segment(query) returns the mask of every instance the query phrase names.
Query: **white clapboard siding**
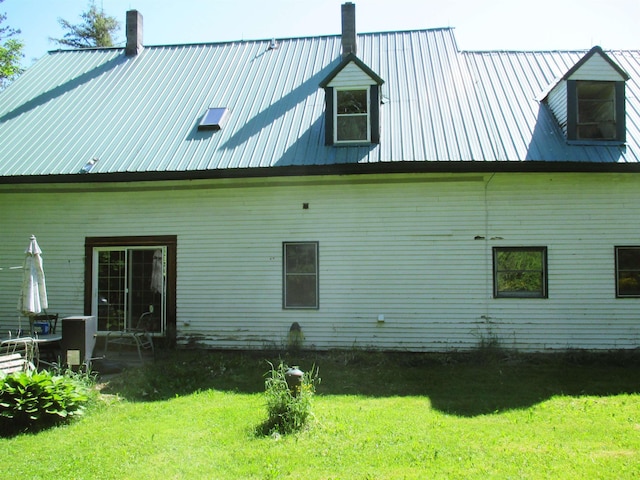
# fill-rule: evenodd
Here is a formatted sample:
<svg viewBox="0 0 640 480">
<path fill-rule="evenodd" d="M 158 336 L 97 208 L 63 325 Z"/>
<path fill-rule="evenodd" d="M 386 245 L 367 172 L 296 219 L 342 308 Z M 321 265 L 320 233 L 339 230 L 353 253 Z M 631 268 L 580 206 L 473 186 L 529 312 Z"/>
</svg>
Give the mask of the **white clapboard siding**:
<svg viewBox="0 0 640 480">
<path fill-rule="evenodd" d="M 594 174 L 499 174 L 491 175 L 442 175 L 323 177 L 274 180 L 234 180 L 178 182 L 111 185 L 22 187 L 0 186 L 2 238 L 0 258 L 0 329 L 16 328 L 20 272 L 5 268 L 21 264 L 29 236 L 35 233 L 42 249 L 51 308 L 63 317 L 84 313 L 84 237 L 142 235 L 177 235 L 177 337 L 180 345 L 194 344 L 215 348 L 259 348 L 284 346 L 292 322 L 301 324 L 307 346 L 321 349 L 353 347 L 424 351 L 475 348 L 482 340 L 497 340 L 506 347 L 527 350 L 578 348 L 634 348 L 640 343 L 639 299 L 615 299 L 614 246 L 640 244 L 640 225 L 635 214 L 640 195 L 640 179 L 633 175 Z M 493 299 L 492 254 L 493 246 L 544 246 L 548 247 L 549 299 Z M 282 310 L 282 243 L 286 241 L 319 241 L 320 308 L 316 310 Z"/>
<path fill-rule="evenodd" d="M 563 80 L 550 91 L 548 98 L 548 104 L 562 130 L 565 135 L 567 134 L 567 83 Z"/>
<path fill-rule="evenodd" d="M 345 87 L 362 87 L 368 85 L 375 85 L 376 83 L 372 78 L 353 62 L 350 62 L 344 67 L 328 85 L 330 87 L 336 87 L 340 88 Z"/>
<path fill-rule="evenodd" d="M 569 77 L 569 80 L 609 81 L 623 81 L 624 79 L 619 72 L 615 70 L 609 62 L 599 54 L 597 54 L 592 56 Z"/>
</svg>

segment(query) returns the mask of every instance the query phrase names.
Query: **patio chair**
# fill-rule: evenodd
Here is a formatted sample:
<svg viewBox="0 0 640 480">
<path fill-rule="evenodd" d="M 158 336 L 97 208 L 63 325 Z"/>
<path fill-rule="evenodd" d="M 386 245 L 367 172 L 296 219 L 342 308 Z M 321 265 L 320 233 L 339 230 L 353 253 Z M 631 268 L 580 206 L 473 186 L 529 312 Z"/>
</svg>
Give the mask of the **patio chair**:
<svg viewBox="0 0 640 480">
<path fill-rule="evenodd" d="M 30 330 L 32 335 L 37 334 L 55 334 L 58 322 L 59 314 L 55 314 L 43 313 L 45 314 L 40 314 L 30 317 Z"/>
<path fill-rule="evenodd" d="M 38 338 L 48 335 L 55 335 L 59 316 L 59 314 L 45 313 L 30 317 L 30 334 Z M 59 361 L 60 341 L 38 342 L 39 346 L 39 357 L 40 363 L 50 366 L 55 366 Z"/>
<path fill-rule="evenodd" d="M 152 335 L 148 330 L 147 326 L 154 312 L 144 312 L 137 320 L 135 327 L 119 331 L 110 331 L 105 334 L 104 355 L 106 355 L 110 344 L 125 346 L 136 346 L 140 360 L 143 360 L 142 350 L 151 350 L 151 354 L 155 354 Z"/>
<path fill-rule="evenodd" d="M 7 355 L 0 355 L 0 378 L 12 373 L 24 371 L 28 370 L 28 363 L 21 354 L 9 354 Z"/>
<path fill-rule="evenodd" d="M 38 346 L 32 337 L 22 337 L 2 341 L 0 345 L 0 371 L 4 374 L 21 371 L 35 370 L 39 361 Z"/>
</svg>

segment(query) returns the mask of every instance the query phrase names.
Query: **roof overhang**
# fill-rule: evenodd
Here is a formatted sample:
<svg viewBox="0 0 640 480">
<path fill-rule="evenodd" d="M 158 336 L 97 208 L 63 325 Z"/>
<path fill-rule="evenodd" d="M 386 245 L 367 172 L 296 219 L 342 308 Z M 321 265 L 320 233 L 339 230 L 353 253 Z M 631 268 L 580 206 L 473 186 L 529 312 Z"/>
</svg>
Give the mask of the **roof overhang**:
<svg viewBox="0 0 640 480">
<path fill-rule="evenodd" d="M 211 179 L 271 178 L 295 176 L 387 174 L 438 173 L 460 174 L 475 173 L 640 173 L 640 164 L 632 163 L 513 161 L 490 162 L 470 161 L 435 161 L 405 162 L 400 161 L 365 164 L 349 164 L 269 167 L 170 172 L 131 172 L 78 175 L 6 176 L 0 178 L 0 185 L 53 184 L 88 184 L 134 182 L 180 181 Z"/>
</svg>

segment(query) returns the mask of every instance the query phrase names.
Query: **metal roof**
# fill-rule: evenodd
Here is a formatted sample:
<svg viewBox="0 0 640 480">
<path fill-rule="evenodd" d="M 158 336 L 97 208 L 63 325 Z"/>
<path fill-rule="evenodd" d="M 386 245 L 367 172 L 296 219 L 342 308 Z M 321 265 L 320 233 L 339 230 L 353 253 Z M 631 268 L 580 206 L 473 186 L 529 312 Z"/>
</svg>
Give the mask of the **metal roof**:
<svg viewBox="0 0 640 480">
<path fill-rule="evenodd" d="M 324 144 L 324 91 L 319 85 L 340 63 L 340 35 L 277 40 L 277 49 L 271 40 L 145 47 L 139 55 L 126 57 L 122 48 L 49 52 L 0 95 L 0 182 L 17 181 L 22 177 L 69 175 L 83 181 L 104 174 L 197 173 L 243 171 L 273 172 L 275 167 L 310 169 L 346 166 L 355 171 L 364 164 L 389 165 L 449 163 L 479 164 L 505 162 L 521 165 L 530 161 L 596 163 L 601 164 L 640 163 L 640 51 L 607 51 L 607 55 L 631 76 L 627 83 L 627 144 L 623 146 L 590 146 L 568 145 L 549 109 L 538 101 L 539 94 L 576 64 L 588 51 L 490 52 L 458 51 L 451 28 L 358 35 L 358 57 L 383 80 L 380 145 L 335 147 Z M 222 129 L 218 131 L 197 130 L 203 115 L 212 107 L 229 109 Z M 79 173 L 90 159 L 98 159 L 89 173 Z"/>
</svg>

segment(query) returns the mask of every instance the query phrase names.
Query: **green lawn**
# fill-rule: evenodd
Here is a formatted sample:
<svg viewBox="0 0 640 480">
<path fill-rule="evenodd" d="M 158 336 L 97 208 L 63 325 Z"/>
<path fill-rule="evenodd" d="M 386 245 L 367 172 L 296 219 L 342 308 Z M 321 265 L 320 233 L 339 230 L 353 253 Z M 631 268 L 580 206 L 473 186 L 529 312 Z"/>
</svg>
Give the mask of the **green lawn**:
<svg viewBox="0 0 640 480">
<path fill-rule="evenodd" d="M 270 368 L 266 361 L 278 362 L 278 354 L 252 353 L 173 352 L 161 354 L 155 363 L 111 377 L 103 387 L 104 400 L 76 423 L 36 434 L 0 440 L 0 454 L 5 461 L 1 478 L 66 479 L 195 479 L 293 478 L 316 479 L 475 478 L 637 478 L 640 474 L 640 361 L 633 355 L 575 355 L 520 357 L 469 355 L 411 355 L 353 352 L 311 353 L 283 356 L 284 361 L 308 370 L 315 364 L 322 380 L 313 403 L 314 419 L 309 429 L 293 436 L 259 437 L 253 431 L 265 418 L 262 375 Z"/>
</svg>

